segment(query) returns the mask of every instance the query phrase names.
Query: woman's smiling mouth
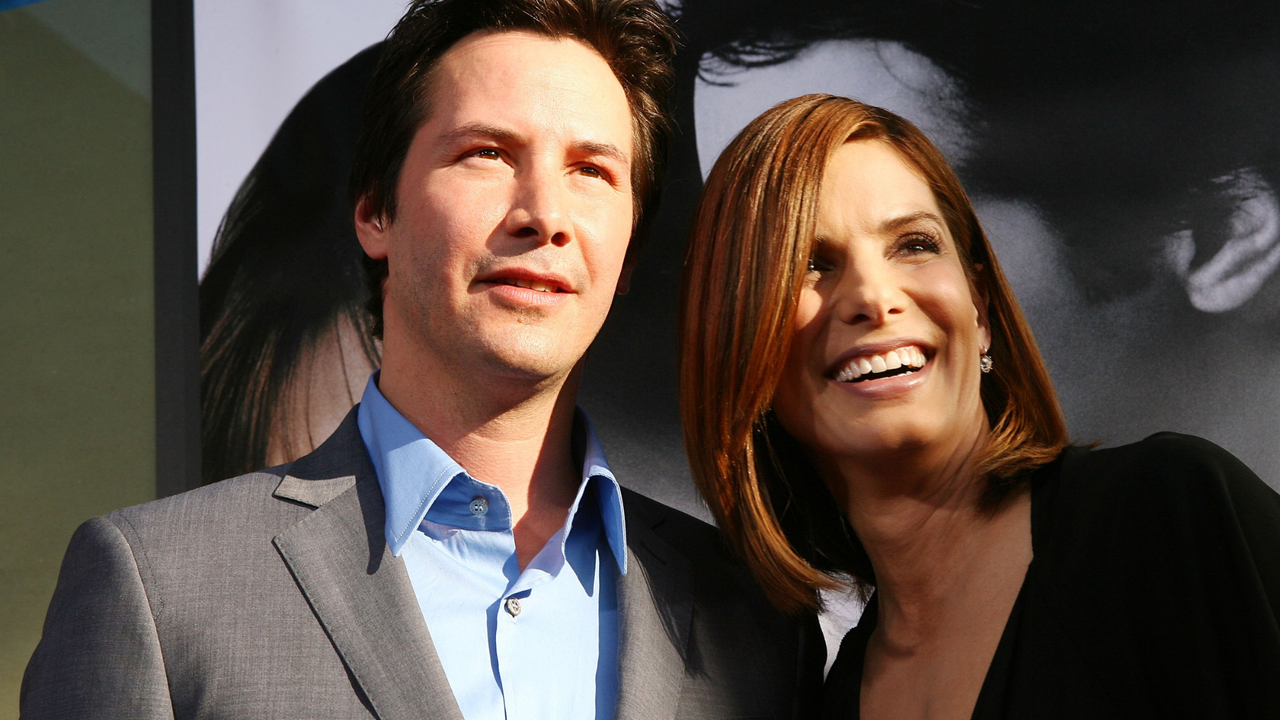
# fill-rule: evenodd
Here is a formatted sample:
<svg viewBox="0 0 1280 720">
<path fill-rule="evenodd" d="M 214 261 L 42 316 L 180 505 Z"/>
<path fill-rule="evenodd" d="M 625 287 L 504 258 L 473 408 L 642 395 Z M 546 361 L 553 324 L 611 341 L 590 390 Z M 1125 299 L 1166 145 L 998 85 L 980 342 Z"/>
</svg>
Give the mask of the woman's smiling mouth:
<svg viewBox="0 0 1280 720">
<path fill-rule="evenodd" d="M 926 364 L 926 356 L 918 346 L 907 345 L 883 353 L 857 356 L 850 358 L 831 376 L 836 382 L 853 383 L 914 373 Z"/>
</svg>

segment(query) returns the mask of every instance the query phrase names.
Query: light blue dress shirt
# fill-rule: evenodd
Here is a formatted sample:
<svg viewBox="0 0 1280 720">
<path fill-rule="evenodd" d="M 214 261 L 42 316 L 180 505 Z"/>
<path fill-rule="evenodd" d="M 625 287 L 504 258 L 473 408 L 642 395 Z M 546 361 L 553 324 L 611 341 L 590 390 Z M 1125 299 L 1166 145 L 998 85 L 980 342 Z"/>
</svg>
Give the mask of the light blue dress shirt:
<svg viewBox="0 0 1280 720">
<path fill-rule="evenodd" d="M 575 419 L 575 446 L 583 448 L 583 478 L 565 523 L 521 573 L 517 560 L 509 501 L 498 487 L 476 480 L 408 421 L 379 393 L 376 372 L 367 384 L 358 413 L 358 426 L 377 473 L 386 506 L 386 540 L 394 556 L 402 557 L 433 642 L 459 707 L 467 720 L 612 719 L 616 700 L 618 636 L 616 578 L 626 571 L 625 527 L 620 489 L 587 418 L 579 409 Z"/>
</svg>

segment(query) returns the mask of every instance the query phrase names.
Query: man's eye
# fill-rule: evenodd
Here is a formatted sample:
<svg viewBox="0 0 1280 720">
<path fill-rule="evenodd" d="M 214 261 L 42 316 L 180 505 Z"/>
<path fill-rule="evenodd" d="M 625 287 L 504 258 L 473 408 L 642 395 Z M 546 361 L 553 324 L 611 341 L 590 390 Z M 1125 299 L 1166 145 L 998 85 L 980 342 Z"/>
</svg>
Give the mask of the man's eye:
<svg viewBox="0 0 1280 720">
<path fill-rule="evenodd" d="M 495 148 L 481 148 L 472 153 L 473 156 L 488 159 L 500 159 L 500 154 Z"/>
</svg>

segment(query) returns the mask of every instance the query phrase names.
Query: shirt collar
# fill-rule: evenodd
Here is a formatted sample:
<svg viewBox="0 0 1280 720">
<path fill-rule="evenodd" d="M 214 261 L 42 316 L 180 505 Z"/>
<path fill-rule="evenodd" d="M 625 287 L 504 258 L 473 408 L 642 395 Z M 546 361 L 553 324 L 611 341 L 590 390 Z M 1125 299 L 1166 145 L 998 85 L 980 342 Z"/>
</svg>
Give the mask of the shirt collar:
<svg viewBox="0 0 1280 720">
<path fill-rule="evenodd" d="M 388 402 L 377 387 L 379 373 L 375 370 L 367 383 L 358 412 L 358 427 L 375 469 L 385 504 L 385 539 L 394 556 L 400 556 L 406 542 L 451 481 L 461 476 L 474 482 L 460 465 L 422 433 Z M 582 479 L 565 527 L 570 526 L 593 478 L 597 479 L 595 495 L 604 532 L 621 573 L 627 573 L 625 522 L 620 487 L 609 466 L 602 447 L 586 414 L 579 407 L 575 414 L 573 434 L 583 451 Z"/>
<path fill-rule="evenodd" d="M 605 534 L 621 573 L 625 575 L 627 571 L 625 520 L 620 485 L 610 469 L 602 446 L 586 413 L 580 407 L 575 410 L 574 433 L 584 440 L 582 483 L 569 514 L 573 517 L 591 479 L 597 478 L 596 497 Z"/>
</svg>

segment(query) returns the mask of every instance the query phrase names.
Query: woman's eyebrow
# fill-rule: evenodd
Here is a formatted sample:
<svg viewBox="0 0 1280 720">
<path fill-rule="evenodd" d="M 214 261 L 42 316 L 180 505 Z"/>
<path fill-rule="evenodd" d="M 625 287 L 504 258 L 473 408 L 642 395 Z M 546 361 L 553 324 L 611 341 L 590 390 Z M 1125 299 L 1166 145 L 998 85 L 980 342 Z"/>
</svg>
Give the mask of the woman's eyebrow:
<svg viewBox="0 0 1280 720">
<path fill-rule="evenodd" d="M 945 224 L 940 216 L 932 212 L 926 211 L 918 211 L 887 219 L 880 224 L 879 228 L 879 232 L 884 233 L 891 233 L 909 225 L 922 221 L 932 221 L 945 227 Z"/>
</svg>

